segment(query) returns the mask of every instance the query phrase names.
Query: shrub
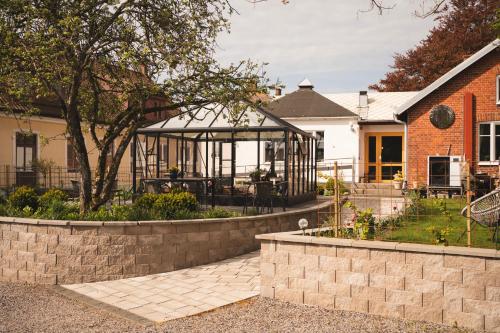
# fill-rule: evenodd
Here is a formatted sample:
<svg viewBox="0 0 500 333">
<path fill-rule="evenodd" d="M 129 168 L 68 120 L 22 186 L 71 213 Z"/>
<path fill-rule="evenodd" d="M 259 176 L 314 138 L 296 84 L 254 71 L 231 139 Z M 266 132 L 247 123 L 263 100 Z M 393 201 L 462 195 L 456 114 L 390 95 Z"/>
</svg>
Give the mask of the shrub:
<svg viewBox="0 0 500 333">
<path fill-rule="evenodd" d="M 179 215 L 181 211 L 187 211 L 192 212 L 197 210 L 197 203 L 196 199 L 194 195 L 188 192 L 177 192 L 179 193 L 172 192 L 174 193 L 160 194 L 158 197 L 153 206 L 155 213 L 160 219 L 166 219 L 173 218 L 177 215 Z"/>
<path fill-rule="evenodd" d="M 148 193 L 144 194 L 136 200 L 134 204 L 134 208 L 139 209 L 151 210 L 156 200 L 157 200 L 159 196 L 160 195 L 151 193 Z"/>
<path fill-rule="evenodd" d="M 34 213 L 38 207 L 38 197 L 34 189 L 26 186 L 22 186 L 18 188 L 8 196 L 8 203 L 10 207 L 16 211 L 23 211 L 25 207 L 29 207 Z"/>
<path fill-rule="evenodd" d="M 49 189 L 49 190 L 39 197 L 39 206 L 43 208 L 47 207 L 54 201 L 64 202 L 68 200 L 68 198 L 67 194 L 63 191 L 59 189 Z"/>
<path fill-rule="evenodd" d="M 74 203 L 68 203 L 63 201 L 56 198 L 55 197 L 44 206 L 39 208 L 35 214 L 36 217 L 40 218 L 58 220 L 72 220 L 79 219 L 80 215 L 78 205 Z"/>
<path fill-rule="evenodd" d="M 221 208 L 212 208 L 203 212 L 202 215 L 203 218 L 227 218 L 232 217 L 239 216 L 239 214 L 235 212 L 229 211 L 225 209 Z"/>
<path fill-rule="evenodd" d="M 4 204 L 0 204 L 0 216 L 6 216 L 10 215 L 8 213 L 7 207 Z"/>
</svg>

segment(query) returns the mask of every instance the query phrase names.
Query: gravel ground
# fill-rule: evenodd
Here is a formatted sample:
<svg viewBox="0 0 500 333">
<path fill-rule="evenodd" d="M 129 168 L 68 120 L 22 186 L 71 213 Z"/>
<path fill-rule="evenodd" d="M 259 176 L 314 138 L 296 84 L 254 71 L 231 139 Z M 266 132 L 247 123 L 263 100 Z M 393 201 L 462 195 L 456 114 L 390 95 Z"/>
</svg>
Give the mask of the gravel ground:
<svg viewBox="0 0 500 333">
<path fill-rule="evenodd" d="M 146 327 L 112 314 L 63 297 L 51 288 L 19 284 L 0 283 L 0 332 L 142 332 L 146 333 L 175 332 L 294 332 L 380 332 L 388 333 L 405 332 L 417 333 L 423 332 L 473 332 L 465 330 L 427 323 L 405 321 L 342 311 L 330 311 L 314 307 L 295 305 L 284 302 L 266 299 L 256 298 L 203 314 L 168 322 L 161 325 Z"/>
</svg>

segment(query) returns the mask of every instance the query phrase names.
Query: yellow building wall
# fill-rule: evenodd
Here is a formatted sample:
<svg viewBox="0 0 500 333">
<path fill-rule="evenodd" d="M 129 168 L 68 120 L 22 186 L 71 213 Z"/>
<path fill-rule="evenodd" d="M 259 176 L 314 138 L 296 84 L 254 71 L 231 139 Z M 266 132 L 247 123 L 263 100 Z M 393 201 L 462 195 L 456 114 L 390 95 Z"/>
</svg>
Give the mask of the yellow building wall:
<svg viewBox="0 0 500 333">
<path fill-rule="evenodd" d="M 51 173 L 51 185 L 67 187 L 71 185 L 71 180 L 78 180 L 79 176 L 77 173 L 67 173 L 67 140 L 65 135 L 66 129 L 66 124 L 64 120 L 44 117 L 32 117 L 28 119 L 17 119 L 12 116 L 4 114 L 0 114 L 0 186 L 4 186 L 12 185 L 15 181 L 15 148 L 16 132 L 25 131 L 30 131 L 37 135 L 37 159 L 41 159 L 53 162 L 55 167 Z M 131 181 L 130 154 L 129 147 L 123 156 L 118 177 L 119 184 L 126 184 L 130 187 Z M 97 163 L 98 153 L 88 133 L 84 133 L 87 147 L 90 165 L 94 169 Z"/>
</svg>

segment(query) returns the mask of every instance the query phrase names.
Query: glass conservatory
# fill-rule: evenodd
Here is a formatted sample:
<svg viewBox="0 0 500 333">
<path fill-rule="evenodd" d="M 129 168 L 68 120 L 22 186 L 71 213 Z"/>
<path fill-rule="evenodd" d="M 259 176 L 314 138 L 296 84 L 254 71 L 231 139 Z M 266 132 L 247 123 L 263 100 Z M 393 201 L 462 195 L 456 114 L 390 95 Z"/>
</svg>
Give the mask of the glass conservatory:
<svg viewBox="0 0 500 333">
<path fill-rule="evenodd" d="M 278 205 L 287 206 L 315 198 L 317 177 L 316 170 L 316 138 L 311 134 L 304 131 L 273 115 L 263 108 L 243 107 L 237 112 L 221 105 L 209 105 L 195 111 L 181 111 L 179 115 L 170 118 L 137 130 L 132 143 L 132 180 L 134 193 L 145 192 L 167 192 L 176 186 L 181 186 L 196 194 L 200 203 L 216 205 L 247 205 L 250 197 L 254 201 L 266 197 L 264 188 L 268 188 Z"/>
</svg>

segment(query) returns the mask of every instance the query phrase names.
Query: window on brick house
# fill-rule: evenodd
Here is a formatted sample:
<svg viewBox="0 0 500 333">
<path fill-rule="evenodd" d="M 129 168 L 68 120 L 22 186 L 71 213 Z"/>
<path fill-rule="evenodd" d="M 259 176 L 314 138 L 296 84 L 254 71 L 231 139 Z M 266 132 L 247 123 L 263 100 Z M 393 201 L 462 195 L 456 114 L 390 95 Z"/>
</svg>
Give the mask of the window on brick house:
<svg viewBox="0 0 500 333">
<path fill-rule="evenodd" d="M 499 105 L 500 103 L 500 75 L 497 75 L 496 78 L 496 104 Z"/>
<path fill-rule="evenodd" d="M 483 123 L 479 124 L 479 162 L 487 162 L 496 161 L 500 160 L 500 123 L 494 122 L 489 123 Z"/>
</svg>

